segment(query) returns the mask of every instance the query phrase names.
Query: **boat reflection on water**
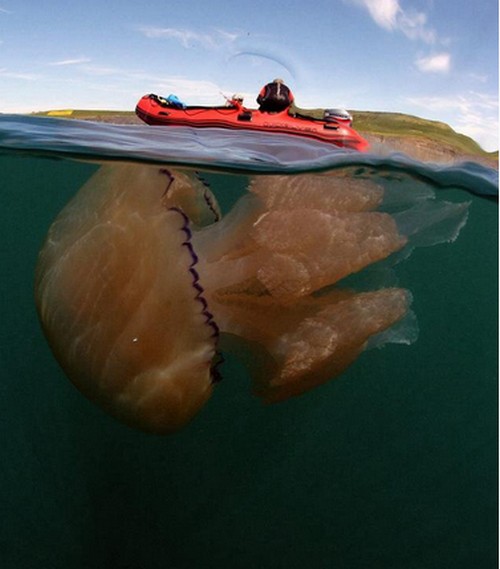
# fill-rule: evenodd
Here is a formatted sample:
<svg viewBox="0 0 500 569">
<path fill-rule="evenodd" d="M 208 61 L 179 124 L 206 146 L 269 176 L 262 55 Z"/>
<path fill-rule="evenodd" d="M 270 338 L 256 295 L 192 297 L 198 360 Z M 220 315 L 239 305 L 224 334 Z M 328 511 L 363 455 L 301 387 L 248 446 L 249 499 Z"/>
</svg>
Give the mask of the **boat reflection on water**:
<svg viewBox="0 0 500 569">
<path fill-rule="evenodd" d="M 170 433 L 184 426 L 209 399 L 222 372 L 220 352 L 233 351 L 249 363 L 254 392 L 266 402 L 276 402 L 300 394 L 342 373 L 368 346 L 394 342 L 412 342 L 416 336 L 416 324 L 410 310 L 411 292 L 398 287 L 389 267 L 409 255 L 413 247 L 454 240 L 466 221 L 468 204 L 435 200 L 434 192 L 401 184 L 396 192 L 348 169 L 324 173 L 253 176 L 247 191 L 223 217 L 215 197 L 194 172 L 126 163 L 102 166 L 60 213 L 49 231 L 36 268 L 36 300 L 43 328 L 54 354 L 69 378 L 83 394 L 121 421 L 148 432 Z M 356 273 L 356 283 L 348 282 Z"/>
</svg>

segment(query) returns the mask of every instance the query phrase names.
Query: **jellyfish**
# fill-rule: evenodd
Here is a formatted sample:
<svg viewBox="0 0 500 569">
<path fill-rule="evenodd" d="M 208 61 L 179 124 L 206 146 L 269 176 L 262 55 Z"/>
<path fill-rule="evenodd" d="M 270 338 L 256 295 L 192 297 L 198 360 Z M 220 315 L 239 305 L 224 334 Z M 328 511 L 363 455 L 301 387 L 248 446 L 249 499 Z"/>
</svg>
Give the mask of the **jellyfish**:
<svg viewBox="0 0 500 569">
<path fill-rule="evenodd" d="M 35 276 L 35 295 L 38 314 L 45 336 L 62 369 L 81 393 L 119 421 L 146 432 L 162 434 L 173 433 L 191 421 L 212 395 L 220 376 L 221 352 L 246 355 L 254 393 L 268 404 L 294 397 L 341 374 L 360 355 L 372 339 L 380 338 L 409 315 L 411 293 L 394 285 L 359 291 L 342 285 L 346 278 L 406 250 L 424 215 L 407 211 L 400 217 L 380 210 L 386 196 L 383 188 L 370 180 L 326 174 L 274 175 L 255 176 L 246 193 L 224 217 L 212 192 L 194 173 L 134 164 L 112 164 L 101 167 L 59 214 L 52 225 L 39 255 Z M 450 204 L 455 235 L 466 217 L 466 205 Z"/>
</svg>

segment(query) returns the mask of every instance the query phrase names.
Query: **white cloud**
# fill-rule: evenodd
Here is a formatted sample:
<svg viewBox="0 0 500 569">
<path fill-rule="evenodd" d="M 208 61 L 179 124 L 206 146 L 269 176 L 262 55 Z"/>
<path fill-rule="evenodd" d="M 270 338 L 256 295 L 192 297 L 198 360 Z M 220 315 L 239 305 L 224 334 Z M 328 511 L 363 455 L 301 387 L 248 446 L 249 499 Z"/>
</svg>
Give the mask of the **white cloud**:
<svg viewBox="0 0 500 569">
<path fill-rule="evenodd" d="M 405 12 L 401 10 L 398 19 L 398 27 L 410 40 L 420 40 L 426 43 L 431 44 L 435 43 L 437 39 L 436 32 L 427 26 L 427 14 L 420 12 Z"/>
<path fill-rule="evenodd" d="M 14 72 L 10 71 L 5 68 L 0 68 L 0 77 L 2 77 L 10 79 L 14 79 L 30 81 L 35 81 L 41 77 L 37 74 L 32 73 Z"/>
<path fill-rule="evenodd" d="M 191 104 L 214 105 L 223 104 L 223 94 L 231 95 L 231 93 L 219 85 L 211 81 L 205 80 L 195 80 L 180 76 L 174 77 L 168 77 L 165 78 L 157 77 L 154 87 L 160 94 L 167 95 L 172 93 L 177 95 L 187 104 Z"/>
<path fill-rule="evenodd" d="M 367 10 L 376 24 L 385 29 L 391 31 L 396 30 L 401 32 L 412 40 L 420 40 L 430 44 L 434 43 L 437 39 L 435 31 L 427 26 L 427 16 L 425 13 L 412 10 L 404 10 L 401 6 L 398 0 L 344 0 L 345 2 L 357 5 Z"/>
<path fill-rule="evenodd" d="M 498 108 L 498 99 L 492 95 L 470 92 L 464 95 L 452 96 L 430 96 L 409 98 L 409 101 L 418 105 L 426 107 L 435 110 L 447 110 L 452 109 L 457 110 L 464 114 L 468 114 L 474 109 L 481 109 L 495 112 Z"/>
<path fill-rule="evenodd" d="M 121 76 L 127 74 L 127 70 L 116 67 L 114 67 L 98 64 L 86 65 L 85 63 L 81 68 L 86 74 L 98 76 Z"/>
<path fill-rule="evenodd" d="M 359 4 L 363 5 L 369 12 L 374 21 L 380 26 L 386 29 L 392 30 L 396 27 L 398 14 L 401 10 L 398 0 L 354 0 Z"/>
<path fill-rule="evenodd" d="M 58 61 L 52 62 L 48 65 L 55 66 L 66 66 L 77 65 L 90 62 L 91 61 L 89 58 L 83 57 L 79 57 L 81 58 L 68 59 L 60 60 Z"/>
<path fill-rule="evenodd" d="M 467 74 L 468 78 L 472 80 L 473 82 L 478 83 L 485 83 L 489 80 L 489 76 L 485 74 L 480 74 L 473 72 Z"/>
<path fill-rule="evenodd" d="M 449 53 L 443 52 L 444 53 L 435 54 L 430 56 L 418 58 L 415 63 L 419 70 L 426 73 L 445 73 L 449 72 L 451 65 L 451 57 Z"/>
<path fill-rule="evenodd" d="M 186 49 L 197 45 L 210 50 L 215 50 L 235 41 L 240 36 L 236 33 L 217 29 L 209 33 L 202 33 L 189 29 L 162 28 L 151 26 L 144 26 L 139 28 L 140 32 L 147 37 L 152 39 L 161 38 L 172 39 L 177 41 L 182 44 Z"/>
<path fill-rule="evenodd" d="M 410 98 L 408 102 L 425 110 L 427 118 L 434 118 L 446 122 L 457 131 L 474 139 L 486 150 L 491 151 L 498 150 L 499 146 L 498 134 L 499 130 L 498 111 L 499 113 L 498 97 L 489 94 L 471 92 L 455 96 L 434 96 Z"/>
</svg>

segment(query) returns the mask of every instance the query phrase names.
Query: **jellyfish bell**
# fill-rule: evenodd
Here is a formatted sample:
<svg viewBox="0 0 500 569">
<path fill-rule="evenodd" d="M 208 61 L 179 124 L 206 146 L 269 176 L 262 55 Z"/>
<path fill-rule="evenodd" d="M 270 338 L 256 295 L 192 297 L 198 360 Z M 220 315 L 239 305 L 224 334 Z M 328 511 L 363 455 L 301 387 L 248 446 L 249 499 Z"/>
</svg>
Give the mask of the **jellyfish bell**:
<svg viewBox="0 0 500 569">
<path fill-rule="evenodd" d="M 339 374 L 359 356 L 370 340 L 404 319 L 412 299 L 409 292 L 393 286 L 358 292 L 337 285 L 342 279 L 406 248 L 408 239 L 401 226 L 405 223 L 416 232 L 415 216 L 407 215 L 400 224 L 393 215 L 378 210 L 385 192 L 375 184 L 324 175 L 260 176 L 252 182 L 246 195 L 221 219 L 216 200 L 199 178 L 190 173 L 126 164 L 102 167 L 57 217 L 42 248 L 36 270 L 35 291 L 38 311 L 44 332 L 59 363 L 78 389 L 110 414 L 129 425 L 153 433 L 171 433 L 189 422 L 211 396 L 217 375 L 218 350 L 231 351 L 246 358 L 256 394 L 265 402 L 276 402 L 300 394 Z"/>
<path fill-rule="evenodd" d="M 210 318 L 192 266 L 194 262 L 193 252 L 185 244 L 188 238 L 185 214 L 169 205 L 170 196 L 164 196 L 167 177 L 157 171 L 132 169 L 136 175 L 130 184 L 129 168 L 102 168 L 64 209 L 51 227 L 40 255 L 36 272 L 36 298 L 42 326 L 56 357 L 71 380 L 80 391 L 111 414 L 129 424 L 147 431 L 168 432 L 185 424 L 205 403 L 212 391 L 212 360 L 215 354 L 217 330 Z M 197 218 L 197 198 L 189 201 L 192 215 Z M 182 175 L 176 175 L 176 189 L 183 188 L 185 180 Z M 177 204 L 186 199 L 186 190 L 180 199 L 172 192 Z"/>
</svg>

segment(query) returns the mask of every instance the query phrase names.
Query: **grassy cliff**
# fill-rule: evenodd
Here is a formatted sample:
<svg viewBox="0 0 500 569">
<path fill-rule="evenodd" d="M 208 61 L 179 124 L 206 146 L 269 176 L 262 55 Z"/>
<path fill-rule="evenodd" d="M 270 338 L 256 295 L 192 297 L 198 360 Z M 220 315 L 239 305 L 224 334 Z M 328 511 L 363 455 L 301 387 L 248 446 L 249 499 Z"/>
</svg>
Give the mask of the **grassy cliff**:
<svg viewBox="0 0 500 569">
<path fill-rule="evenodd" d="M 355 126 L 358 131 L 368 134 L 395 137 L 421 137 L 453 147 L 460 153 L 474 155 L 489 155 L 474 140 L 467 136 L 456 132 L 447 124 L 400 113 L 353 111 L 352 113 L 355 118 Z"/>
</svg>

